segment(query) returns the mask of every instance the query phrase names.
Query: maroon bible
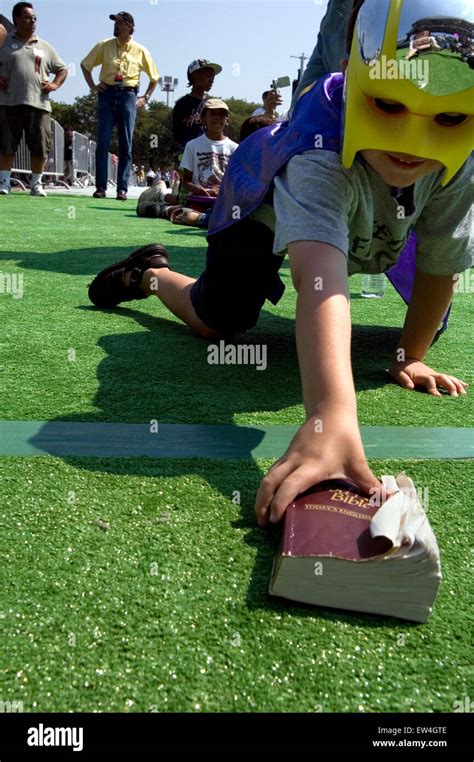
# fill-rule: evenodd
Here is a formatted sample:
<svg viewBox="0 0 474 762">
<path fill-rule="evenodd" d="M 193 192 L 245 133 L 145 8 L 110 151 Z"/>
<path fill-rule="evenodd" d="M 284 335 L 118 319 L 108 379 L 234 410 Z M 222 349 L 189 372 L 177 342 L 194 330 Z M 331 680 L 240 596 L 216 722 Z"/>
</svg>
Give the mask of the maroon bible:
<svg viewBox="0 0 474 762">
<path fill-rule="evenodd" d="M 440 581 L 439 553 L 435 538 L 424 511 L 407 483 L 414 489 L 412 482 L 403 475 L 400 488 L 393 477 L 386 477 L 398 491 L 381 505 L 360 493 L 356 485 L 346 479 L 323 482 L 304 493 L 289 505 L 285 515 L 282 540 L 274 565 L 270 587 L 271 594 L 306 603 L 388 615 L 419 621 L 428 620 Z"/>
</svg>

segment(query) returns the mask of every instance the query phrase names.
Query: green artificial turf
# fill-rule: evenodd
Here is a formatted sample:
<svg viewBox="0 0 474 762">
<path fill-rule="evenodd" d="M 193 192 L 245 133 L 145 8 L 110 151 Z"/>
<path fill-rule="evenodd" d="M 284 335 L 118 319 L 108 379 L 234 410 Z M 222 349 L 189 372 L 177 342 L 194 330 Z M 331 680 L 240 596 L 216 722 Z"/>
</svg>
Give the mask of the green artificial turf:
<svg viewBox="0 0 474 762">
<path fill-rule="evenodd" d="M 429 516 L 441 547 L 444 578 L 431 619 L 424 626 L 393 619 L 300 605 L 267 596 L 268 584 L 279 531 L 255 526 L 252 504 L 261 473 L 271 462 L 157 461 L 143 459 L 106 461 L 8 458 L 4 460 L 4 528 L 1 539 L 6 574 L 2 625 L 5 647 L 2 654 L 2 700 L 23 701 L 24 711 L 343 711 L 453 711 L 454 703 L 472 695 L 472 591 L 469 579 L 470 545 L 469 526 L 473 497 L 469 462 L 372 462 L 378 473 L 396 473 L 404 466 L 422 488 L 429 484 Z"/>
<path fill-rule="evenodd" d="M 100 269 L 141 245 L 156 239 L 170 249 L 172 268 L 197 277 L 205 262 L 205 237 L 202 231 L 174 226 L 165 221 L 136 218 L 133 203 L 52 196 L 46 199 L 13 196 L 2 199 L 1 271 L 24 274 L 24 297 L 16 300 L 4 294 L 0 299 L 4 337 L 1 352 L 4 405 L 0 417 L 11 420 L 41 420 L 52 419 L 140 423 L 156 419 L 163 423 L 299 423 L 304 418 L 294 337 L 295 297 L 287 261 L 281 273 L 286 286 L 285 296 L 276 307 L 267 303 L 257 326 L 242 338 L 242 342 L 267 345 L 267 370 L 259 371 L 253 366 L 209 365 L 208 342 L 198 339 L 154 298 L 126 304 L 113 311 L 99 312 L 88 302 L 87 285 Z M 403 390 L 385 374 L 395 351 L 405 313 L 405 306 L 390 285 L 383 300 L 369 300 L 359 297 L 360 277 L 351 277 L 353 329 L 353 360 L 361 425 L 425 425 L 447 427 L 468 426 L 473 417 L 473 397 L 436 399 L 427 394 Z M 431 348 L 427 361 L 440 371 L 451 373 L 469 382 L 473 380 L 474 355 L 470 329 L 473 314 L 472 293 L 457 293 L 448 332 Z"/>
<path fill-rule="evenodd" d="M 2 657 L 2 701 L 23 701 L 25 711 L 452 711 L 454 702 L 473 695 L 468 572 L 473 493 L 470 461 L 370 461 L 375 473 L 396 473 L 403 468 L 429 496 L 429 517 L 441 545 L 444 579 L 432 618 L 427 625 L 415 625 L 393 619 L 306 607 L 269 598 L 266 592 L 280 529 L 260 530 L 255 524 L 252 507 L 259 480 L 271 462 L 112 458 L 3 457 L 2 544 L 6 574 L 1 613 L 5 636 Z M 173 269 L 198 276 L 205 259 L 204 233 L 134 216 L 134 203 L 50 195 L 46 200 L 17 194 L 0 199 L 1 274 L 22 274 L 25 294 L 20 300 L 1 292 L 0 307 L 4 332 L 1 349 L 2 406 L 0 419 L 15 421 L 74 421 L 140 423 L 297 424 L 304 419 L 294 340 L 295 296 L 286 262 L 281 274 L 288 289 L 278 307 L 267 305 L 258 324 L 242 341 L 267 344 L 268 366 L 265 372 L 250 366 L 215 366 L 207 363 L 207 342 L 198 339 L 153 298 L 106 312 L 95 310 L 87 300 L 87 284 L 101 268 L 153 239 L 169 248 Z M 389 381 L 386 372 L 403 322 L 405 307 L 390 287 L 382 301 L 359 298 L 360 278 L 351 278 L 354 367 L 361 425 L 469 427 L 473 416 L 473 390 L 464 398 L 455 399 L 405 391 Z M 427 361 L 435 367 L 472 382 L 472 293 L 458 293 L 448 331 L 430 351 Z"/>
</svg>

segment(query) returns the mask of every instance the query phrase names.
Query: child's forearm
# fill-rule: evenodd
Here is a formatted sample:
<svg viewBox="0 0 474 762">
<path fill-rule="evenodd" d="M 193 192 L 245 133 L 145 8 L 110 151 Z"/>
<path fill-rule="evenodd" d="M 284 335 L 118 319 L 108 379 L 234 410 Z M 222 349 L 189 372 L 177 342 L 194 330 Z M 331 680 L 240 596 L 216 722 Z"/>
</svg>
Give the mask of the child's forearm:
<svg viewBox="0 0 474 762">
<path fill-rule="evenodd" d="M 192 180 L 187 179 L 183 178 L 183 184 L 186 191 L 191 192 L 195 192 L 196 187 L 192 181 Z"/>
<path fill-rule="evenodd" d="M 298 293 L 296 328 L 299 360 L 307 419 L 297 432 L 283 456 L 277 461 L 263 480 L 257 495 L 255 508 L 259 524 L 264 527 L 269 521 L 278 521 L 284 514 L 288 505 L 299 493 L 324 480 L 342 476 L 355 482 L 365 494 L 371 495 L 374 487 L 381 488 L 380 482 L 367 464 L 357 420 L 356 400 L 351 368 L 350 347 L 351 330 L 348 291 L 347 259 L 339 249 L 324 243 L 299 241 L 288 245 L 293 283 Z"/>
<path fill-rule="evenodd" d="M 200 185 L 189 181 L 184 180 L 184 184 L 185 190 L 192 194 L 199 195 L 208 195 L 207 191 Z"/>
<path fill-rule="evenodd" d="M 350 413 L 356 414 L 356 402 L 350 355 L 351 327 L 348 291 L 347 262 L 345 256 L 337 248 L 316 242 L 296 242 L 289 247 L 293 279 L 298 292 L 296 320 L 296 337 L 305 408 L 308 418 L 318 414 L 322 407 L 334 405 L 346 407 Z"/>
<path fill-rule="evenodd" d="M 412 298 L 406 316 L 403 330 L 397 351 L 404 349 L 404 357 L 397 355 L 397 359 L 412 358 L 422 361 L 430 347 L 441 321 L 451 302 L 453 295 L 453 287 L 454 281 L 452 276 L 435 276 L 424 273 L 417 269 Z"/>
</svg>

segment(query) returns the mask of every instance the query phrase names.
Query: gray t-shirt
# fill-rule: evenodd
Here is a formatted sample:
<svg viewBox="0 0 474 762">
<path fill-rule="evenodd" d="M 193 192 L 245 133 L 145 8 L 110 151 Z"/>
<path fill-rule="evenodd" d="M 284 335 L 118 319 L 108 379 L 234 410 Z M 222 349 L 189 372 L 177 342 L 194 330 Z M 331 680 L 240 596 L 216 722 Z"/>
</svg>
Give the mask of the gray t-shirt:
<svg viewBox="0 0 474 762">
<path fill-rule="evenodd" d="M 44 94 L 41 89 L 42 82 L 48 81 L 49 74 L 54 73 L 66 68 L 66 64 L 61 60 L 54 48 L 45 41 L 35 36 L 25 45 L 13 32 L 7 36 L 4 44 L 0 49 L 0 76 L 8 78 L 8 92 L 0 91 L 0 105 L 7 106 L 28 105 L 51 113 L 51 105 L 49 99 L 49 94 Z"/>
<path fill-rule="evenodd" d="M 402 219 L 399 203 L 391 194 L 391 189 L 365 161 L 355 161 L 350 169 L 343 169 L 338 153 L 314 149 L 293 157 L 274 181 L 274 211 L 265 203 L 251 216 L 275 230 L 274 254 L 284 254 L 290 242 L 302 240 L 324 242 L 341 250 L 348 258 L 348 275 L 358 272 L 372 273 L 383 272 L 395 264 L 413 229 L 417 235 L 417 265 L 423 272 L 434 275 L 450 275 L 464 271 L 472 265 L 473 246 L 472 237 L 474 193 L 474 153 L 468 159 L 452 181 L 445 188 L 440 185 L 442 171 L 425 176 L 414 185 L 415 212 Z"/>
</svg>

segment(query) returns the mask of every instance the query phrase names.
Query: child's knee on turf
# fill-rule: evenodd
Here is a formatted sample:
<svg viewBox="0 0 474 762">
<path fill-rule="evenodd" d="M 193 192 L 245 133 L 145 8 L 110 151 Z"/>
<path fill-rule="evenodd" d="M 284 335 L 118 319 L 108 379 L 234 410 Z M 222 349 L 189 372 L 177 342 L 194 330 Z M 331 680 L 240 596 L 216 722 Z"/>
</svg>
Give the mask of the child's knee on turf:
<svg viewBox="0 0 474 762">
<path fill-rule="evenodd" d="M 220 333 L 209 327 L 200 321 L 201 325 L 194 326 L 195 333 L 201 338 L 206 339 L 215 339 L 222 338 L 222 335 Z"/>
</svg>

